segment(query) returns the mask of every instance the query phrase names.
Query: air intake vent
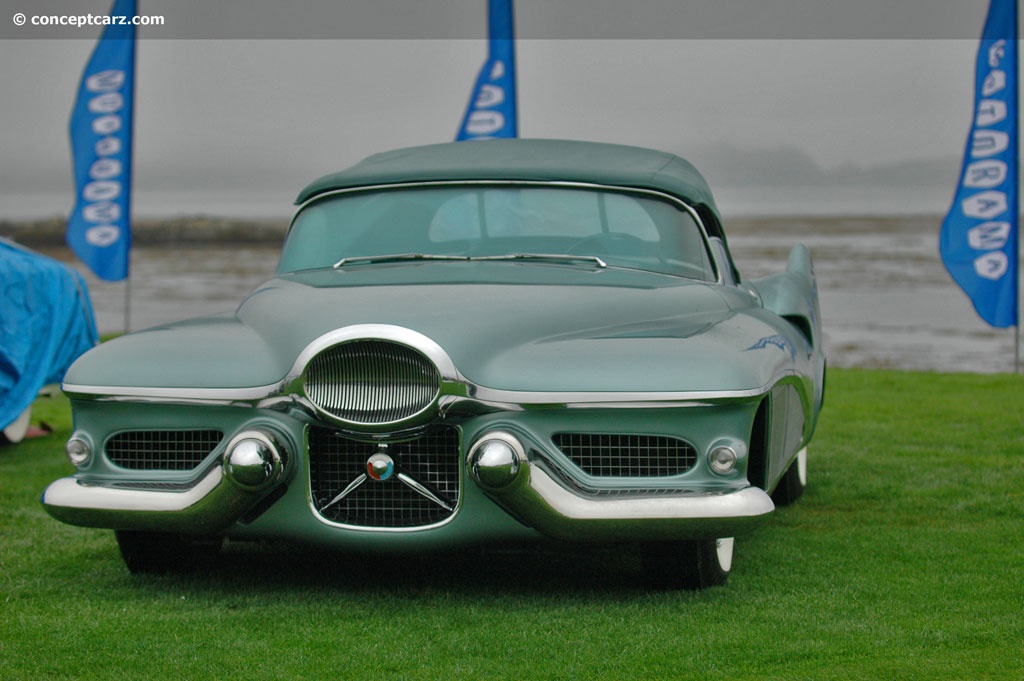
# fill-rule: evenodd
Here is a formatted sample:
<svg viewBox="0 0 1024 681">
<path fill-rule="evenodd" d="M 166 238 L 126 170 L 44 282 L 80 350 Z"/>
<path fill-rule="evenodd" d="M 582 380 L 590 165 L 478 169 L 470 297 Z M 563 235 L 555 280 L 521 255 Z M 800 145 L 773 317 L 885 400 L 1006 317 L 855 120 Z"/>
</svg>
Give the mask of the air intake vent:
<svg viewBox="0 0 1024 681">
<path fill-rule="evenodd" d="M 559 433 L 554 435 L 553 442 L 575 465 L 589 475 L 597 477 L 669 477 L 687 472 L 696 464 L 697 450 L 689 443 L 680 439 L 662 436 L 626 434 L 603 434 Z"/>
<path fill-rule="evenodd" d="M 438 524 L 450 518 L 458 507 L 461 490 L 461 464 L 459 431 L 451 426 L 433 426 L 413 440 L 383 444 L 370 444 L 350 439 L 340 432 L 315 426 L 309 430 L 309 459 L 311 494 L 317 514 L 328 521 L 347 525 L 377 528 L 415 528 Z M 382 455 L 392 462 L 393 472 L 385 479 L 372 479 L 367 475 L 369 459 L 376 454 Z"/>
<path fill-rule="evenodd" d="M 220 444 L 224 434 L 218 430 L 174 430 L 172 431 L 124 431 L 111 436 L 105 444 L 106 455 L 111 462 L 119 467 L 136 470 L 193 470 Z"/>
<path fill-rule="evenodd" d="M 423 354 L 404 345 L 387 341 L 366 339 L 347 342 L 332 347 L 316 355 L 307 366 L 304 375 L 304 391 L 314 405 L 325 412 L 345 422 L 360 425 L 377 425 L 395 423 L 411 418 L 428 408 L 437 398 L 440 388 L 440 377 L 437 369 Z"/>
</svg>

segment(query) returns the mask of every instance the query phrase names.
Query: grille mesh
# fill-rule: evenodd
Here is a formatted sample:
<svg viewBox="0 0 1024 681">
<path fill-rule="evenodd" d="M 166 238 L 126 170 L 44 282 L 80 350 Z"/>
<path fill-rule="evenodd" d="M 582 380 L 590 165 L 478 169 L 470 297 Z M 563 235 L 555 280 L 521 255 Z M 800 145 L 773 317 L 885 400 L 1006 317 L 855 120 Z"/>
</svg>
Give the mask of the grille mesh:
<svg viewBox="0 0 1024 681">
<path fill-rule="evenodd" d="M 689 442 L 676 438 L 650 435 L 559 433 L 553 436 L 553 442 L 573 463 L 589 475 L 597 477 L 668 477 L 687 472 L 696 464 L 697 451 Z"/>
<path fill-rule="evenodd" d="M 430 405 L 439 394 L 440 380 L 436 367 L 422 354 L 406 346 L 386 341 L 368 339 L 348 342 L 330 348 L 315 356 L 306 368 L 304 386 L 306 394 L 314 404 L 328 413 L 351 423 L 371 425 L 397 422 L 415 415 Z"/>
<path fill-rule="evenodd" d="M 435 425 L 415 440 L 389 444 L 385 453 L 395 461 L 395 475 L 382 482 L 368 480 L 337 503 L 331 504 L 332 500 L 365 472 L 369 457 L 378 452 L 378 445 L 349 439 L 336 431 L 320 427 L 311 427 L 309 435 L 309 451 L 312 500 L 317 511 L 325 520 L 353 526 L 389 528 L 409 528 L 435 524 L 448 518 L 454 511 L 445 508 L 399 480 L 398 473 L 407 475 L 446 503 L 450 509 L 457 508 L 460 492 L 460 447 L 458 429 Z"/>
<path fill-rule="evenodd" d="M 224 434 L 218 430 L 176 430 L 174 431 L 126 431 L 115 434 L 106 443 L 105 447 L 107 458 L 118 467 L 136 470 L 193 470 L 220 444 Z"/>
</svg>

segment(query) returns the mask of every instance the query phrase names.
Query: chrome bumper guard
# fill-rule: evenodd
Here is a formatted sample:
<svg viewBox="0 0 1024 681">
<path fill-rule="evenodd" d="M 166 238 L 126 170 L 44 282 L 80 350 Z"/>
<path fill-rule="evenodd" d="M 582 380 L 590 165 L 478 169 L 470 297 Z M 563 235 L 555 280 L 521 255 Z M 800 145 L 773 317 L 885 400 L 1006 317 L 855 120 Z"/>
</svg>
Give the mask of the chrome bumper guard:
<svg viewBox="0 0 1024 681">
<path fill-rule="evenodd" d="M 528 464 L 521 466 L 513 483 L 496 490 L 483 487 L 487 493 L 521 521 L 547 536 L 572 541 L 663 541 L 731 537 L 753 530 L 775 509 L 769 495 L 759 488 L 751 487 L 711 492 L 667 491 L 649 492 L 627 492 L 620 495 L 592 495 L 573 491 L 560 484 L 541 466 Z"/>
<path fill-rule="evenodd" d="M 72 525 L 113 529 L 181 533 L 195 535 L 209 535 L 219 533 L 234 523 L 269 493 L 270 489 L 255 490 L 243 488 L 227 478 L 221 465 L 212 468 L 193 486 L 183 489 L 162 489 L 137 485 L 95 483 L 73 477 L 62 478 L 51 484 L 44 492 L 41 500 L 47 512 L 56 519 Z"/>
</svg>

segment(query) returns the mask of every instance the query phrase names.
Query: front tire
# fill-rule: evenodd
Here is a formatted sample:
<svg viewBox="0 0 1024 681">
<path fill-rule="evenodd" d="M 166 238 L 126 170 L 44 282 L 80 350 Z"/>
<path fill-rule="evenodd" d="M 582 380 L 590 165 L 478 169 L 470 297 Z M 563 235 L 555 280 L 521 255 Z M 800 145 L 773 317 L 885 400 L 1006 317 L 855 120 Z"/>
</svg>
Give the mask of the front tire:
<svg viewBox="0 0 1024 681">
<path fill-rule="evenodd" d="M 643 554 L 644 569 L 649 584 L 652 588 L 697 590 L 724 585 L 731 571 L 734 543 L 734 538 L 727 538 L 669 543 L 662 543 L 645 546 Z"/>
<path fill-rule="evenodd" d="M 129 571 L 134 574 L 155 574 L 173 572 L 184 572 L 204 566 L 219 554 L 224 538 L 195 538 L 174 534 L 119 530 L 115 534 L 122 558 Z"/>
<path fill-rule="evenodd" d="M 789 506 L 796 502 L 804 493 L 807 483 L 807 451 L 806 446 L 798 452 L 797 456 L 783 475 L 778 485 L 772 495 L 772 499 L 776 506 Z"/>
</svg>

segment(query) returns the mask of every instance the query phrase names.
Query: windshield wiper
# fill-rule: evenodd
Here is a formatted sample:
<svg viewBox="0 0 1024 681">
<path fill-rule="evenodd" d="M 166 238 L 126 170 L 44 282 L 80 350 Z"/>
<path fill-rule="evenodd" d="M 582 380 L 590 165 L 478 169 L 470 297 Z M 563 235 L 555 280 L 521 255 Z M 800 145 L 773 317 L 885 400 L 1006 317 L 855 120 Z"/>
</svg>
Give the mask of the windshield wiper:
<svg viewBox="0 0 1024 681">
<path fill-rule="evenodd" d="M 334 269 L 356 264 L 372 264 L 417 261 L 517 261 L 524 260 L 569 263 L 581 262 L 594 265 L 599 268 L 606 268 L 607 264 L 600 257 L 587 255 L 531 253 L 522 253 L 486 256 L 469 256 L 413 253 L 402 253 L 368 256 L 359 256 L 342 258 L 333 265 Z"/>
<path fill-rule="evenodd" d="M 607 264 L 600 258 L 596 256 L 586 255 L 558 254 L 519 253 L 515 254 L 473 257 L 469 260 L 478 261 L 506 261 L 523 260 L 546 261 L 565 263 L 581 262 L 588 263 L 595 265 L 599 268 L 606 268 Z"/>
<path fill-rule="evenodd" d="M 345 257 L 333 264 L 333 268 L 337 269 L 352 264 L 368 264 L 385 263 L 409 261 L 432 260 L 463 261 L 469 261 L 468 256 L 422 254 L 418 253 L 404 253 L 402 254 L 395 254 L 368 256 Z"/>
</svg>

